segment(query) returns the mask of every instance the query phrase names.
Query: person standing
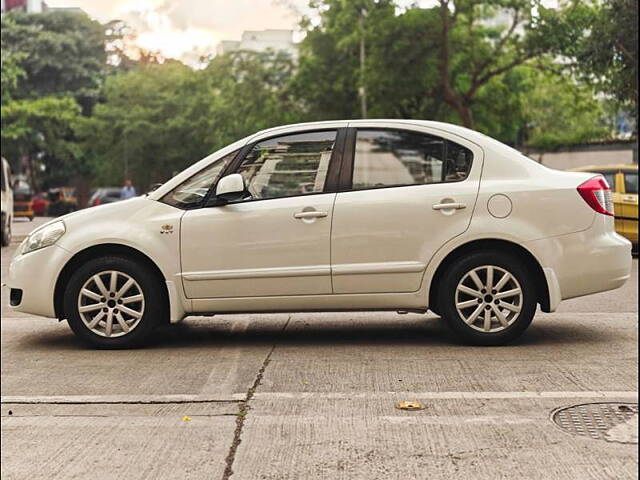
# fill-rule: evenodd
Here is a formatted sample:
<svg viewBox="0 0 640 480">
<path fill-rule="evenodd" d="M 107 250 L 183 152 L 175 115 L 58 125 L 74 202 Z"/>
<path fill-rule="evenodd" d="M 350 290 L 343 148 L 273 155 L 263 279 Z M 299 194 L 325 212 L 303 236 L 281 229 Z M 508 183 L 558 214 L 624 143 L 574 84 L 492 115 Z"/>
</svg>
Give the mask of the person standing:
<svg viewBox="0 0 640 480">
<path fill-rule="evenodd" d="M 125 200 L 137 196 L 136 190 L 132 183 L 130 179 L 126 179 L 124 185 L 121 190 L 120 197 L 121 200 Z"/>
</svg>

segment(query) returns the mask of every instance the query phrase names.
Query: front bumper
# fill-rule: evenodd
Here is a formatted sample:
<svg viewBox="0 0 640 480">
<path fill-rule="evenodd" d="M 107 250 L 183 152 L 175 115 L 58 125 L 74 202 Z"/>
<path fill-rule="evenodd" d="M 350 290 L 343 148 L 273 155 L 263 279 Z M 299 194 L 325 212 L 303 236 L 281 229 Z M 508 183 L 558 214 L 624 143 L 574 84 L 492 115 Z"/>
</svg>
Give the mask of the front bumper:
<svg viewBox="0 0 640 480">
<path fill-rule="evenodd" d="M 17 254 L 10 263 L 7 284 L 8 288 L 23 291 L 18 305 L 9 305 L 12 310 L 47 317 L 55 317 L 54 300 L 55 283 L 63 267 L 71 259 L 71 254 L 66 250 L 56 245 L 52 245 L 23 255 Z"/>
</svg>

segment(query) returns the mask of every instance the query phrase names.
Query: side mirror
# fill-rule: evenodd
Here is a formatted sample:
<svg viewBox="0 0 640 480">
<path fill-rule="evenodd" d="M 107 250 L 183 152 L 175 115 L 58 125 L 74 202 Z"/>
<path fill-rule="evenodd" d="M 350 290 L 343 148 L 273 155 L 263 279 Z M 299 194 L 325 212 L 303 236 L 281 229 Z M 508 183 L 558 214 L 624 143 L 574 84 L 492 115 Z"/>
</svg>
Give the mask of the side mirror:
<svg viewBox="0 0 640 480">
<path fill-rule="evenodd" d="M 159 187 L 163 185 L 162 183 L 155 183 L 150 186 L 148 192 L 146 193 L 150 193 L 154 191 L 159 188 Z"/>
<path fill-rule="evenodd" d="M 225 176 L 220 179 L 217 185 L 215 195 L 217 200 L 221 200 L 225 202 L 229 202 L 242 200 L 246 195 L 246 186 L 243 178 L 240 174 L 236 173 Z"/>
</svg>

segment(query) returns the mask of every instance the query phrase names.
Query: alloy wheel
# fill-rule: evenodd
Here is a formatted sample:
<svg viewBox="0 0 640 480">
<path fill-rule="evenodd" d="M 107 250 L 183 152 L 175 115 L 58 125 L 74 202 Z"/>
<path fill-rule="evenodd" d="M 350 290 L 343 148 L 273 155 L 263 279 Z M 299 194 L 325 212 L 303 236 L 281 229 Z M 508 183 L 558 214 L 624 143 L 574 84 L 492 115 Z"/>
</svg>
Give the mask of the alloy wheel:
<svg viewBox="0 0 640 480">
<path fill-rule="evenodd" d="M 515 276 L 503 268 L 492 265 L 484 265 L 473 269 L 464 275 L 457 286 L 455 296 L 456 309 L 462 320 L 473 329 L 486 333 L 492 333 L 501 331 L 507 328 L 516 321 L 523 307 L 523 294 L 521 286 Z"/>
<path fill-rule="evenodd" d="M 124 272 L 113 270 L 107 270 L 93 275 L 86 281 L 80 290 L 78 297 L 78 310 L 81 320 L 90 331 L 102 337 L 118 337 L 130 333 L 140 322 L 144 313 L 145 304 L 143 291 L 134 278 Z"/>
</svg>

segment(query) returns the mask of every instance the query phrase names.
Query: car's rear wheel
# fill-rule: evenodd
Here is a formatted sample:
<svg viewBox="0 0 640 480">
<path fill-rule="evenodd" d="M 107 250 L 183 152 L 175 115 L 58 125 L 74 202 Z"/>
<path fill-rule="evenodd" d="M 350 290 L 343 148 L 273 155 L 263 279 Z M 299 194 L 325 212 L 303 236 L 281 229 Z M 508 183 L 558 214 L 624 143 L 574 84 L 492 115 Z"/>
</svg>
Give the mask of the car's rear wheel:
<svg viewBox="0 0 640 480">
<path fill-rule="evenodd" d="M 162 322 L 167 313 L 163 292 L 164 286 L 146 266 L 125 257 L 111 256 L 90 260 L 73 274 L 65 290 L 64 309 L 69 324 L 74 333 L 87 344 L 100 348 L 127 348 L 141 345 L 147 340 L 154 327 Z"/>
<path fill-rule="evenodd" d="M 476 345 L 502 345 L 513 341 L 523 333 L 531 322 L 536 310 L 537 296 L 535 283 L 528 273 L 525 264 L 515 256 L 491 251 L 474 253 L 454 261 L 445 274 L 439 292 L 438 305 L 446 321 L 464 342 Z"/>
</svg>

